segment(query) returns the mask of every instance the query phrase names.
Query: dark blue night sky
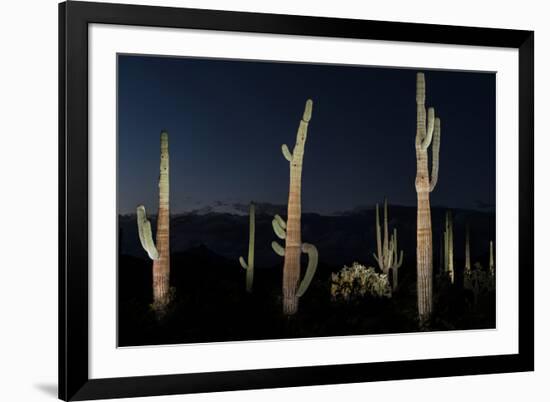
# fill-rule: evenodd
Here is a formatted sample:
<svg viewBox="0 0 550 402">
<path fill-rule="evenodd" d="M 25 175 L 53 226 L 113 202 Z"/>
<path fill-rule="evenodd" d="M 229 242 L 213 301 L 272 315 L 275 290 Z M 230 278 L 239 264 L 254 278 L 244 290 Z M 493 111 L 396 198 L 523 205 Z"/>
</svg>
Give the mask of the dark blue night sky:
<svg viewBox="0 0 550 402">
<path fill-rule="evenodd" d="M 416 205 L 414 182 L 416 166 L 414 145 L 416 121 L 415 90 L 415 70 L 403 69 L 159 57 L 120 55 L 118 61 L 118 200 L 120 213 L 134 212 L 137 204 L 146 204 L 152 213 L 158 208 L 159 134 L 163 128 L 169 131 L 171 202 L 172 214 L 220 204 L 246 203 L 250 201 L 287 204 L 289 168 L 279 149 L 285 142 L 292 149 L 306 99 L 313 98 L 314 106 L 305 151 L 302 184 L 303 212 L 331 213 L 372 205 L 387 196 L 392 204 Z M 468 209 L 495 208 L 495 74 L 443 71 L 426 71 L 427 106 L 434 106 L 442 124 L 439 181 L 431 197 L 432 205 Z"/>
</svg>

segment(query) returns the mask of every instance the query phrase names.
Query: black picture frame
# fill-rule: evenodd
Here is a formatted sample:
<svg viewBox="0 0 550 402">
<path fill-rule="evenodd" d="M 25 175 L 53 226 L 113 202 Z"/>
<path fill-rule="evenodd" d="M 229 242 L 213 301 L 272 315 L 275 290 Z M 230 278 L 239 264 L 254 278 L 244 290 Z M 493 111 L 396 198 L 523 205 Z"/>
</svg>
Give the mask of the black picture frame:
<svg viewBox="0 0 550 402">
<path fill-rule="evenodd" d="M 59 398 L 65 400 L 82 400 L 281 387 L 483 374 L 528 371 L 534 370 L 534 32 L 528 31 L 313 17 L 131 5 L 71 1 L 59 4 Z M 519 50 L 519 261 L 519 342 L 517 354 L 420 360 L 218 372 L 96 379 L 89 379 L 88 306 L 88 70 L 88 27 L 91 23 L 298 35 L 513 48 Z"/>
</svg>

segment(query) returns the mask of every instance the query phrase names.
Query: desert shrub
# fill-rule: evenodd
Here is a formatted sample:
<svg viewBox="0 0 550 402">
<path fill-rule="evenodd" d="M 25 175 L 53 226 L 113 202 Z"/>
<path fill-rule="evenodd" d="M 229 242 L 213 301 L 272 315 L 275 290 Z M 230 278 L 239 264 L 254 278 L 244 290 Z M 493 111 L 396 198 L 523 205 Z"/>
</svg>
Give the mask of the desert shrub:
<svg viewBox="0 0 550 402">
<path fill-rule="evenodd" d="M 391 289 L 387 275 L 382 273 L 377 273 L 373 267 L 366 267 L 354 261 L 351 267 L 345 266 L 338 272 L 331 275 L 331 297 L 333 301 L 348 301 L 366 297 L 373 297 L 378 298 L 387 297 L 391 297 Z"/>
<path fill-rule="evenodd" d="M 495 276 L 493 272 L 489 270 L 484 269 L 481 264 L 477 262 L 474 265 L 474 269 L 464 273 L 464 288 L 473 292 L 474 296 L 474 303 L 477 304 L 477 300 L 479 296 L 495 291 Z"/>
</svg>

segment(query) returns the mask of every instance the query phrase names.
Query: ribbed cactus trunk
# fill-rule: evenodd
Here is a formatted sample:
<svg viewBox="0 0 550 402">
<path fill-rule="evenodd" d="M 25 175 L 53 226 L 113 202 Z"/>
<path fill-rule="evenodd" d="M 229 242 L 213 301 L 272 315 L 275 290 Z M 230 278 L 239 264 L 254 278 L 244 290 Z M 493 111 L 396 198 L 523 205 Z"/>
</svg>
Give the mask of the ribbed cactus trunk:
<svg viewBox="0 0 550 402">
<path fill-rule="evenodd" d="M 283 271 L 283 310 L 284 314 L 291 315 L 297 313 L 299 299 L 297 292 L 298 285 L 300 278 L 300 262 L 302 250 L 301 227 L 301 183 L 304 149 L 307 137 L 308 124 L 311 118 L 312 110 L 312 100 L 307 100 L 302 120 L 300 121 L 295 145 L 290 162 L 290 174 L 289 195 L 287 209 L 287 221 L 286 236 L 285 257 Z"/>
<path fill-rule="evenodd" d="M 255 241 L 255 205 L 251 202 L 249 206 L 249 241 L 248 260 L 245 261 L 242 255 L 239 259 L 240 264 L 246 271 L 246 292 L 251 293 L 253 289 L 254 269 L 254 263 Z"/>
<path fill-rule="evenodd" d="M 453 224 L 453 220 L 451 211 L 447 211 L 446 216 L 446 220 L 444 237 L 445 241 L 445 272 L 448 277 L 453 284 L 455 275 L 454 270 L 454 245 Z"/>
<path fill-rule="evenodd" d="M 161 150 L 160 155 L 159 197 L 159 206 L 157 222 L 156 244 L 159 256 L 153 263 L 153 305 L 154 309 L 159 311 L 163 310 L 169 301 L 170 256 L 169 239 L 169 164 L 168 132 L 161 132 L 160 146 Z"/>
<path fill-rule="evenodd" d="M 439 119 L 436 119 L 434 109 L 430 108 L 426 114 L 425 101 L 425 81 L 423 73 L 417 73 L 416 86 L 417 122 L 415 144 L 417 166 L 415 184 L 417 195 L 417 248 L 416 252 L 417 262 L 417 298 L 419 319 L 421 323 L 429 320 L 432 310 L 432 286 L 433 264 L 432 229 L 431 220 L 430 193 L 435 188 L 438 176 L 440 129 Z M 428 166 L 428 149 L 433 139 L 432 154 L 432 176 L 430 181 Z"/>
</svg>

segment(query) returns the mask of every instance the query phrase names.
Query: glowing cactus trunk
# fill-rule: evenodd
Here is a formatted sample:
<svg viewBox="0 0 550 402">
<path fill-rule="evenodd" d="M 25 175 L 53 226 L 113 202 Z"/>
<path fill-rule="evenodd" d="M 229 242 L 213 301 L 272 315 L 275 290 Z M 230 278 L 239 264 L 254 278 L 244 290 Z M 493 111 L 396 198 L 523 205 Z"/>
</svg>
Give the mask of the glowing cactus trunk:
<svg viewBox="0 0 550 402">
<path fill-rule="evenodd" d="M 161 134 L 160 146 L 161 150 L 160 155 L 159 197 L 159 208 L 157 222 L 156 242 L 159 258 L 153 262 L 153 291 L 154 307 L 161 310 L 168 304 L 169 300 L 170 255 L 169 240 L 169 164 L 168 133 L 163 131 Z"/>
<path fill-rule="evenodd" d="M 440 122 L 435 117 L 434 109 L 430 108 L 426 117 L 425 100 L 425 81 L 423 73 L 418 73 L 416 83 L 417 123 L 415 143 L 417 167 L 415 185 L 417 196 L 417 248 L 416 252 L 417 262 L 417 294 L 419 319 L 421 323 L 426 321 L 430 318 L 432 310 L 432 287 L 433 259 L 431 213 L 429 196 L 437 184 L 438 175 L 440 132 Z M 432 176 L 430 181 L 428 166 L 428 149 L 433 139 L 432 150 Z"/>
<path fill-rule="evenodd" d="M 288 315 L 296 313 L 298 309 L 298 304 L 299 298 L 297 294 L 297 289 L 300 278 L 300 262 L 302 250 L 301 229 L 301 183 L 303 158 L 308 126 L 312 113 L 312 100 L 307 100 L 303 117 L 299 124 L 295 146 L 291 156 L 287 149 L 282 151 L 290 162 L 290 179 L 287 218 L 286 237 L 285 256 L 283 272 L 283 312 Z"/>
<path fill-rule="evenodd" d="M 453 224 L 453 220 L 451 211 L 447 211 L 446 216 L 446 222 L 444 235 L 445 247 L 445 272 L 448 277 L 453 284 L 455 275 L 454 270 L 454 243 Z"/>
<path fill-rule="evenodd" d="M 387 198 L 384 201 L 384 206 L 383 241 L 382 238 L 379 211 L 379 205 L 376 203 L 376 228 L 377 254 L 373 254 L 374 257 L 383 273 L 389 275 L 390 269 L 392 273 L 392 290 L 395 291 L 398 285 L 398 270 L 401 266 L 403 261 L 403 251 L 401 250 L 400 254 L 398 253 L 397 232 L 396 228 L 393 229 L 393 234 L 389 238 L 388 221 L 388 211 Z"/>
<path fill-rule="evenodd" d="M 255 236 L 255 207 L 254 203 L 250 203 L 249 210 L 249 242 L 248 259 L 246 262 L 242 256 L 239 259 L 240 264 L 246 271 L 246 292 L 251 293 L 253 288 L 254 268 L 254 258 Z"/>
</svg>

